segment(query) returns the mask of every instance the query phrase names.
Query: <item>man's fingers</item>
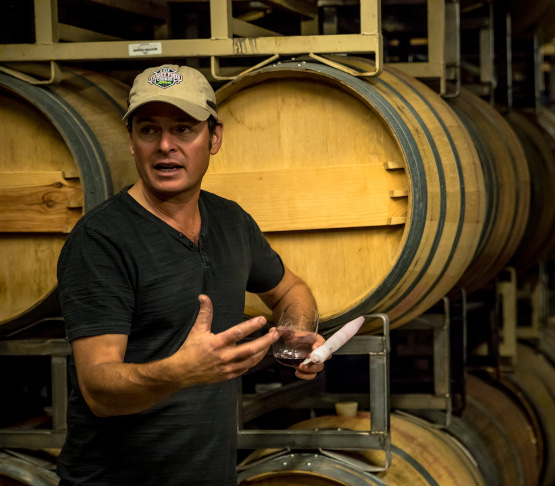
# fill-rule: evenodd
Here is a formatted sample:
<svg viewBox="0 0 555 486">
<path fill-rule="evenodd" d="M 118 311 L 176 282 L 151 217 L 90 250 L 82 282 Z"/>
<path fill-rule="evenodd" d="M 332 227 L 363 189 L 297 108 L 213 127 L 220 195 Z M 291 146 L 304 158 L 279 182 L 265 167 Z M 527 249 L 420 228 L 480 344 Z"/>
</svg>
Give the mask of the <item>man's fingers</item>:
<svg viewBox="0 0 555 486">
<path fill-rule="evenodd" d="M 197 318 L 193 327 L 194 330 L 204 332 L 211 332 L 211 327 L 213 315 L 213 308 L 211 300 L 207 295 L 202 294 L 198 297 L 200 304 L 200 309 Z"/>
<path fill-rule="evenodd" d="M 322 371 L 324 367 L 323 363 L 321 364 L 316 364 L 310 363 L 306 365 L 302 364 L 297 367 L 295 374 L 298 378 L 306 380 L 310 380 L 316 377 L 318 372 Z"/>
<path fill-rule="evenodd" d="M 312 348 L 313 350 L 325 344 L 325 340 L 322 336 L 318 334 L 316 340 L 313 345 Z"/>
<path fill-rule="evenodd" d="M 222 345 L 229 345 L 237 343 L 253 332 L 258 330 L 266 324 L 266 319 L 260 316 L 248 320 L 236 325 L 217 335 L 222 341 Z"/>
<path fill-rule="evenodd" d="M 279 337 L 278 333 L 276 331 L 272 331 L 254 340 L 240 344 L 234 348 L 234 360 L 244 360 L 249 358 L 254 355 L 261 353 L 265 355 L 268 349 Z"/>
</svg>

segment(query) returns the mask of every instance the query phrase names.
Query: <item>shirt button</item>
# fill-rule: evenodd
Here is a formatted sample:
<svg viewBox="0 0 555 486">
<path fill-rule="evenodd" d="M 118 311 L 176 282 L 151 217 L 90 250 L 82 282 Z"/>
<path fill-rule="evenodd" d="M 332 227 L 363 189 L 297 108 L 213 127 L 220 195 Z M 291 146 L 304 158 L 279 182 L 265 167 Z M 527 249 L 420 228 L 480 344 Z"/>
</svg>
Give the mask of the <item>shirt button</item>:
<svg viewBox="0 0 555 486">
<path fill-rule="evenodd" d="M 181 238 L 185 237 L 184 236 L 184 234 L 180 232 L 178 236 Z"/>
</svg>

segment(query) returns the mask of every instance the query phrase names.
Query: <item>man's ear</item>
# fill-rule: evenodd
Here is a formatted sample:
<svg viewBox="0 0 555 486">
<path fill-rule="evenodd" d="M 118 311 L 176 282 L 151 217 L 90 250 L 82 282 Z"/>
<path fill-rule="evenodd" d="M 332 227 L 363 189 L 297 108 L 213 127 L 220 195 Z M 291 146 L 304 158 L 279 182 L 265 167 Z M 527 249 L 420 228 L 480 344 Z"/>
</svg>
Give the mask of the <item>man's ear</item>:
<svg viewBox="0 0 555 486">
<path fill-rule="evenodd" d="M 128 130 L 128 136 L 129 134 L 128 140 L 130 152 L 133 157 L 134 155 L 134 147 L 131 132 L 132 131 Z"/>
<path fill-rule="evenodd" d="M 212 143 L 210 151 L 210 155 L 215 155 L 221 147 L 223 140 L 223 122 L 219 121 L 218 122 L 212 134 Z"/>
</svg>

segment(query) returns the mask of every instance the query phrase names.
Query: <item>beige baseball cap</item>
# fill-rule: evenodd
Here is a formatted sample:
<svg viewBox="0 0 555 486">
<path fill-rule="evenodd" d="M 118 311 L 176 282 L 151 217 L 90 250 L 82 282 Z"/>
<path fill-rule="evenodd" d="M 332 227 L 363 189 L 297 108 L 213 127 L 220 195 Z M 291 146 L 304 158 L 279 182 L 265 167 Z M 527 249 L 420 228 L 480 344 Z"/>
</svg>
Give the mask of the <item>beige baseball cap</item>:
<svg viewBox="0 0 555 486">
<path fill-rule="evenodd" d="M 218 119 L 215 93 L 206 78 L 197 70 L 189 67 L 169 64 L 147 69 L 136 77 L 129 95 L 128 110 L 122 121 L 126 121 L 132 112 L 142 105 L 152 102 L 164 102 L 174 105 L 199 121 L 204 121 L 211 115 Z"/>
</svg>

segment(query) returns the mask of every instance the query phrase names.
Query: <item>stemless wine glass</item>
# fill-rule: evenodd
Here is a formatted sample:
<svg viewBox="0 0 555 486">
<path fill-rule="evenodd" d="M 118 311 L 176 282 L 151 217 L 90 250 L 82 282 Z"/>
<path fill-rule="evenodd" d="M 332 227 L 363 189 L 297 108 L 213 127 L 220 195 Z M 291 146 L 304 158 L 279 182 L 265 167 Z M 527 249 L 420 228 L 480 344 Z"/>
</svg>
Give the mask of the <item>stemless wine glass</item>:
<svg viewBox="0 0 555 486">
<path fill-rule="evenodd" d="M 287 366 L 296 367 L 309 356 L 313 345 L 317 338 L 319 316 L 317 311 L 313 308 L 307 305 L 299 303 L 292 303 L 287 306 L 278 322 L 277 331 L 281 337 L 273 344 L 273 353 L 278 362 Z"/>
</svg>

